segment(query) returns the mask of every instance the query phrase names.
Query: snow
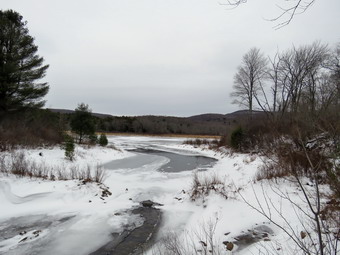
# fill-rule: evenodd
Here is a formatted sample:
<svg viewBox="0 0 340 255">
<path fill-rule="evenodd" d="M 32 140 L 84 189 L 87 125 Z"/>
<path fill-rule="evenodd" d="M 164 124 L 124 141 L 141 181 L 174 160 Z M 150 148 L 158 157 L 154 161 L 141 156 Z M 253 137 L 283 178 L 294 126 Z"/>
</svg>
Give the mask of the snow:
<svg viewBox="0 0 340 255">
<path fill-rule="evenodd" d="M 165 205 L 160 207 L 163 213 L 161 228 L 155 240 L 159 240 L 172 231 L 183 240 L 190 238 L 197 246 L 203 230 L 210 224 L 215 225 L 214 236 L 217 248 L 226 251 L 222 241 L 232 241 L 234 237 L 260 226 L 267 225 L 274 231 L 270 236 L 271 242 L 261 241 L 238 251 L 240 255 L 255 254 L 259 247 L 270 245 L 276 247 L 277 243 L 289 243 L 282 230 L 270 224 L 268 219 L 249 207 L 242 198 L 258 208 L 257 198 L 261 204 L 266 204 L 264 193 L 271 199 L 272 205 L 281 208 L 294 228 L 299 228 L 301 224 L 289 202 L 279 199 L 272 186 L 265 182 L 254 182 L 256 172 L 266 159 L 258 155 L 230 153 L 227 149 L 224 153 L 183 144 L 184 138 L 109 136 L 109 144 L 114 144 L 118 150 L 110 148 L 77 146 L 75 160 L 71 162 L 65 159 L 64 150 L 58 147 L 29 150 L 22 149 L 28 160 L 54 168 L 61 168 L 68 172 L 74 167 L 82 168 L 90 166 L 104 165 L 116 159 L 116 170 L 107 170 L 107 177 L 104 182 L 113 195 L 106 197 L 100 197 L 105 186 L 94 183 L 84 184 L 77 180 L 57 181 L 44 180 L 36 178 L 23 178 L 2 174 L 0 180 L 0 234 L 6 230 L 7 236 L 0 238 L 0 254 L 34 254 L 76 254 L 89 254 L 108 242 L 112 233 L 119 233 L 127 226 L 139 226 L 143 219 L 130 213 L 130 209 L 139 205 L 140 201 L 149 199 Z M 186 155 L 201 155 L 218 159 L 217 163 L 201 175 L 215 175 L 224 182 L 228 199 L 213 191 L 203 198 L 191 201 L 188 194 L 192 184 L 194 171 L 186 171 L 175 173 L 168 173 L 157 171 L 159 167 L 167 163 L 168 159 L 162 157 L 142 158 L 139 162 L 137 154 L 129 150 L 139 148 L 156 149 Z M 304 202 L 298 197 L 297 186 L 287 181 L 282 180 L 275 186 L 295 199 L 300 199 L 299 205 L 304 206 Z M 33 222 L 44 222 L 28 228 L 25 234 L 20 235 L 21 230 Z M 273 212 L 274 219 L 283 224 L 281 217 Z M 32 233 L 40 231 L 38 236 Z M 132 163 L 137 159 L 138 164 Z M 130 160 L 130 164 L 124 164 Z"/>
</svg>

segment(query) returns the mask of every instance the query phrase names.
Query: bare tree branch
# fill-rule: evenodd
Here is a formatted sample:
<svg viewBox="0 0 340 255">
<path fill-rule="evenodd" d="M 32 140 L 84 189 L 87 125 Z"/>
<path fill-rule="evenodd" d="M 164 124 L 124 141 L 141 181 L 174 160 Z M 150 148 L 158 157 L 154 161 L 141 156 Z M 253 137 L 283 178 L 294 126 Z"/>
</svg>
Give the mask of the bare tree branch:
<svg viewBox="0 0 340 255">
<path fill-rule="evenodd" d="M 303 13 L 312 6 L 315 1 L 316 0 L 284 0 L 286 1 L 282 1 L 290 6 L 286 7 L 282 5 L 281 5 L 276 6 L 280 9 L 281 13 L 277 16 L 273 18 L 267 20 L 274 22 L 278 22 L 274 27 L 275 29 L 279 29 L 285 26 L 289 25 L 296 15 L 302 14 Z M 234 8 L 235 8 L 241 5 L 242 4 L 247 3 L 247 0 L 227 0 L 226 2 L 221 5 L 230 6 L 232 10 Z"/>
</svg>

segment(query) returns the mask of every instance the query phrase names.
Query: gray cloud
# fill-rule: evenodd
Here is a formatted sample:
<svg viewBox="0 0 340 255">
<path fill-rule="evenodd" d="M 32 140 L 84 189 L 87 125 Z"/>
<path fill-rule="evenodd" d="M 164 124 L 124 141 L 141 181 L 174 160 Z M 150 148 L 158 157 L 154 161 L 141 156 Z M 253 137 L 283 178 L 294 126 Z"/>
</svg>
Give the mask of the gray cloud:
<svg viewBox="0 0 340 255">
<path fill-rule="evenodd" d="M 252 1 L 243 6 L 233 10 L 228 10 L 217 2 L 209 0 L 128 0 L 120 1 L 116 0 L 84 1 L 2 0 L 2 9 L 13 9 L 21 13 L 28 22 L 28 26 L 39 47 L 39 52 L 50 66 L 46 78 L 51 88 L 47 98 L 47 107 L 62 108 L 75 108 L 79 102 L 88 103 L 93 111 L 121 115 L 145 115 L 149 114 L 186 116 L 209 112 L 226 113 L 237 109 L 229 97 L 232 88 L 232 79 L 244 53 L 254 46 L 259 47 L 268 55 L 274 54 L 277 49 L 283 50 L 294 45 L 306 44 L 319 40 L 332 46 L 340 40 L 337 30 L 340 19 L 338 13 L 340 2 L 336 0 L 323 1 L 319 0 L 305 13 L 296 17 L 290 25 L 279 30 L 273 30 L 274 24 L 264 19 L 275 17 L 279 12 L 273 2 L 264 0 Z"/>
</svg>

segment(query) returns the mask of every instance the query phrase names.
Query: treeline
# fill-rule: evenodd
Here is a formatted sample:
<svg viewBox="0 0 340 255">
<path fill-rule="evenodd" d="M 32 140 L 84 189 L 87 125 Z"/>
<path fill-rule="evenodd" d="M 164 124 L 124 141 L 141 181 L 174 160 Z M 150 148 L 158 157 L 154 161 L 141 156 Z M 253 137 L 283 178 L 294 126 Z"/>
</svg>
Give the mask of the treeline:
<svg viewBox="0 0 340 255">
<path fill-rule="evenodd" d="M 33 109 L 22 109 L 19 111 L 9 112 L 0 114 L 0 151 L 10 150 L 18 145 L 32 147 L 47 145 L 60 144 L 63 140 L 63 132 L 65 124 L 59 114 L 52 113 L 48 110 L 32 108 Z"/>
<path fill-rule="evenodd" d="M 236 126 L 241 118 L 221 118 L 217 120 L 209 120 L 201 119 L 161 116 L 138 116 L 134 117 L 124 116 L 119 117 L 115 116 L 97 117 L 95 113 L 92 118 L 94 118 L 97 132 L 127 133 L 148 134 L 177 134 L 200 135 L 222 135 L 226 133 L 228 129 L 230 129 Z M 60 114 L 69 126 L 69 122 L 72 117 L 72 113 Z"/>
<path fill-rule="evenodd" d="M 186 118 L 169 117 L 153 116 L 142 116 L 138 117 L 116 117 L 101 119 L 98 120 L 98 130 L 102 131 L 111 132 L 127 132 L 143 134 L 184 134 L 217 135 L 221 135 L 225 130 L 225 125 L 222 123 L 218 123 L 196 122 Z"/>
</svg>

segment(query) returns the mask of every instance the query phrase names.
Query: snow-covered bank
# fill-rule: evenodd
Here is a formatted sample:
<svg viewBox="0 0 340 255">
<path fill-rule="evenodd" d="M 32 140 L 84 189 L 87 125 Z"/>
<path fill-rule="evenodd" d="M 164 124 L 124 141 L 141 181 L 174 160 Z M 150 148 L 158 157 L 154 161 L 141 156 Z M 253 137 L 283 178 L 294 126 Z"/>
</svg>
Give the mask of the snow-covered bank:
<svg viewBox="0 0 340 255">
<path fill-rule="evenodd" d="M 113 216 L 115 212 L 131 208 L 135 203 L 128 199 L 107 205 L 107 197 L 103 196 L 103 192 L 107 187 L 94 183 L 82 184 L 79 180 L 56 181 L 44 180 L 40 178 L 21 178 L 3 173 L 0 178 L 0 202 L 1 206 L 0 217 L 0 230 L 2 234 L 0 240 L 0 254 L 26 254 L 30 253 L 43 254 L 75 254 L 71 252 L 76 250 L 78 254 L 87 254 L 110 240 L 110 233 L 122 231 L 124 224 L 135 224 L 136 219 L 125 214 Z M 75 159 L 71 161 L 65 159 L 64 150 L 59 147 L 32 149 L 34 150 L 21 149 L 11 153 L 24 153 L 27 160 L 54 170 L 68 172 L 75 168 L 81 169 L 92 168 L 115 159 L 119 159 L 128 157 L 133 155 L 126 151 L 100 147 L 87 147 L 77 146 L 75 152 Z M 44 225 L 36 224 L 31 226 L 31 217 L 37 218 L 36 223 L 49 219 Z M 57 219 L 67 217 L 71 219 L 59 224 Z M 37 237 L 31 233 L 38 231 Z M 10 157 L 8 151 L 4 156 Z M 79 245 L 85 241 L 87 245 Z"/>
<path fill-rule="evenodd" d="M 123 229 L 140 225 L 142 218 L 129 213 L 131 209 L 138 206 L 140 201 L 148 199 L 165 205 L 161 207 L 163 218 L 161 228 L 156 241 L 173 234 L 183 243 L 201 250 L 206 247 L 202 244 L 207 242 L 207 230 L 211 229 L 215 251 L 220 250 L 220 254 L 227 254 L 224 242 L 232 240 L 235 244 L 235 253 L 243 255 L 250 254 L 258 254 L 257 250 L 263 246 L 276 249 L 277 253 L 288 254 L 286 246 L 294 245 L 286 236 L 281 229 L 275 226 L 265 217 L 249 207 L 246 202 L 258 206 L 257 202 L 271 209 L 272 218 L 284 226 L 288 221 L 294 229 L 301 230 L 301 218 L 297 217 L 296 213 L 289 202 L 277 196 L 277 190 L 285 192 L 303 208 L 307 206 L 300 195 L 298 186 L 287 180 L 280 180 L 274 185 L 264 181 L 254 182 L 257 169 L 262 166 L 265 158 L 255 155 L 223 153 L 182 144 L 185 139 L 179 138 L 149 137 L 122 137 L 109 137 L 109 141 L 114 144 L 119 150 L 98 147 L 86 148 L 77 148 L 75 162 L 70 162 L 64 159 L 64 151 L 58 148 L 25 151 L 29 159 L 51 166 L 63 167 L 70 170 L 75 164 L 82 166 L 104 164 L 110 161 L 127 158 L 133 160 L 136 153 L 126 149 L 156 149 L 188 156 L 201 155 L 218 159 L 217 163 L 205 171 L 197 173 L 202 179 L 216 176 L 223 184 L 225 195 L 220 195 L 218 189 L 211 189 L 209 194 L 204 194 L 193 201 L 190 197 L 194 171 L 173 172 L 161 172 L 157 170 L 170 160 L 163 157 L 152 157 L 141 161 L 140 165 L 132 164 L 130 168 L 122 168 L 108 169 L 104 184 L 109 187 L 112 196 L 103 196 L 104 186 L 93 183 L 84 184 L 76 180 L 60 181 L 50 181 L 33 178 L 20 178 L 10 175 L 2 175 L 0 181 L 0 231 L 3 235 L 0 239 L 0 254 L 25 254 L 29 251 L 36 254 L 76 254 L 89 254 L 106 244 L 111 239 L 111 233 L 120 233 Z M 287 218 L 282 218 L 275 211 L 273 206 L 277 206 Z M 156 246 L 148 254 L 160 254 Z M 311 185 L 306 188 L 312 193 L 314 187 Z M 321 187 L 323 192 L 328 192 L 327 187 Z M 33 222 L 44 222 L 44 224 L 29 224 Z M 272 204 L 268 207 L 269 199 Z M 241 239 L 236 243 L 235 238 Z M 256 235 L 262 237 L 256 239 Z M 22 231 L 27 231 L 21 235 Z"/>
<path fill-rule="evenodd" d="M 76 166 L 83 167 L 100 165 L 109 161 L 117 159 L 125 158 L 134 155 L 124 150 L 119 150 L 112 148 L 108 147 L 92 146 L 81 146 L 77 145 L 75 149 L 75 156 L 73 162 L 65 158 L 65 150 L 60 147 L 54 147 L 33 149 L 27 150 L 28 149 L 17 150 L 17 152 L 24 152 L 28 160 L 32 160 L 38 164 L 41 164 L 52 167 L 62 167 L 66 169 L 72 168 L 72 166 Z"/>
</svg>

